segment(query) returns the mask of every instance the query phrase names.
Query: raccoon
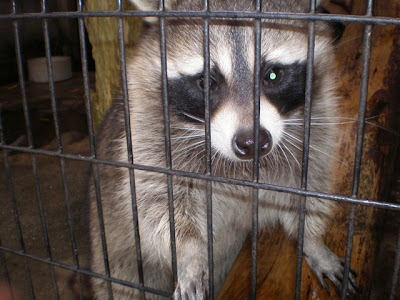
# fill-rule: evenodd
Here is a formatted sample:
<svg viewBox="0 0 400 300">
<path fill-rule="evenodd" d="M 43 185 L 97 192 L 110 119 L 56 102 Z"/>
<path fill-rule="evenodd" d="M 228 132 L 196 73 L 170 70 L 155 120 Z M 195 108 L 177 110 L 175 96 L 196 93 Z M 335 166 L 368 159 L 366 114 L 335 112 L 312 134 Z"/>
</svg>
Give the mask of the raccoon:
<svg viewBox="0 0 400 300">
<path fill-rule="evenodd" d="M 247 180 L 253 180 L 254 132 L 254 92 L 255 46 L 254 19 L 209 19 L 210 71 L 209 81 L 204 78 L 203 22 L 201 18 L 166 18 L 166 54 L 167 60 L 169 123 L 171 142 L 172 169 L 202 174 L 206 172 L 204 84 L 208 81 L 210 94 L 211 172 L 213 176 Z M 172 176 L 172 190 L 168 191 L 167 174 L 135 169 L 133 178 L 127 169 L 104 165 L 98 165 L 106 244 L 102 245 L 95 189 L 93 177 L 89 193 L 90 205 L 91 269 L 98 273 L 105 274 L 103 247 L 107 248 L 110 276 L 125 281 L 139 283 L 131 194 L 133 186 L 137 207 L 144 281 L 144 286 L 173 294 L 174 299 L 208 299 L 207 208 L 206 181 L 177 175 Z M 306 21 L 294 20 L 261 20 L 261 31 L 259 162 L 259 182 L 296 188 L 301 186 L 301 168 L 308 30 Z M 160 46 L 160 28 L 156 20 L 152 18 L 132 53 L 127 56 L 127 68 L 130 118 L 134 164 L 168 169 L 165 141 L 164 114 Z M 247 235 L 251 232 L 252 216 L 252 188 L 220 182 L 212 182 L 213 255 L 215 295 L 221 287 Z M 328 288 L 324 278 L 328 278 L 340 290 L 343 270 L 343 260 L 334 254 L 323 242 L 326 225 L 335 208 L 333 203 L 322 199 L 308 198 L 306 208 L 304 246 L 305 259 L 323 287 Z M 318 21 L 316 28 L 312 97 L 312 121 L 317 122 L 333 116 L 338 105 L 332 73 L 333 57 L 332 35 L 326 24 Z M 336 126 L 312 126 L 308 175 L 308 189 L 326 192 L 330 190 L 328 175 L 334 159 Z M 290 238 L 296 238 L 299 222 L 299 196 L 259 189 L 259 228 L 281 225 Z M 128 163 L 123 103 L 115 100 L 101 127 L 97 142 L 99 158 Z M 309 12 L 309 0 L 266 0 L 262 2 L 262 11 L 281 12 Z M 171 259 L 169 208 L 168 194 L 173 195 L 178 281 L 174 289 Z M 254 0 L 210 0 L 210 10 L 255 11 Z M 175 11 L 199 11 L 203 9 L 201 0 L 165 0 L 165 9 Z M 140 299 L 139 290 L 112 283 L 112 292 L 116 299 Z M 93 277 L 92 284 L 96 299 L 108 298 L 107 282 Z M 130 0 L 136 7 L 145 11 L 158 9 L 158 0 Z M 356 285 L 354 274 L 350 274 L 349 292 L 355 292 Z M 160 297 L 146 292 L 146 300 Z"/>
</svg>

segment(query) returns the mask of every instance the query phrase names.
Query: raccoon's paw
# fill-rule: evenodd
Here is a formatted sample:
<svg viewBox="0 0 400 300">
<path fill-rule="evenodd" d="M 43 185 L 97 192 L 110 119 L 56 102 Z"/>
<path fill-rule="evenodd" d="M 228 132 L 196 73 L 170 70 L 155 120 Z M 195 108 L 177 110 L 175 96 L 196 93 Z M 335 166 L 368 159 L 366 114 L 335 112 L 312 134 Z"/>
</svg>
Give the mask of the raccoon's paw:
<svg viewBox="0 0 400 300">
<path fill-rule="evenodd" d="M 179 278 L 179 281 L 174 293 L 173 298 L 175 300 L 199 300 L 208 299 L 208 276 L 206 271 L 202 271 L 194 275 L 194 274 L 189 277 L 185 276 Z"/>
<path fill-rule="evenodd" d="M 328 278 L 333 284 L 337 293 L 341 295 L 341 290 L 342 286 L 344 269 L 344 260 L 335 255 L 331 250 L 324 245 L 323 247 L 315 249 L 314 250 L 312 255 L 306 253 L 306 260 L 309 266 L 318 279 L 323 288 L 329 293 L 329 287 L 324 278 Z M 357 275 L 354 270 L 350 269 L 348 285 L 348 294 L 356 294 L 358 290 L 357 284 L 355 279 Z"/>
</svg>

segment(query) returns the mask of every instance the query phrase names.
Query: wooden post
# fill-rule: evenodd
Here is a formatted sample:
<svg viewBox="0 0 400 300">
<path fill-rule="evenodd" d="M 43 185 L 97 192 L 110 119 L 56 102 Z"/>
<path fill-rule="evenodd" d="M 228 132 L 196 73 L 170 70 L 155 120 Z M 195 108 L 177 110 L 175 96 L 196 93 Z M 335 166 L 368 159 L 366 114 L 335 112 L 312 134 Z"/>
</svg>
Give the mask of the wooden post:
<svg viewBox="0 0 400 300">
<path fill-rule="evenodd" d="M 393 173 L 395 153 L 398 146 L 393 128 L 399 128 L 398 110 L 400 95 L 400 28 L 395 26 L 384 26 L 374 25 L 373 28 L 366 125 L 365 129 L 359 197 L 381 201 L 388 200 L 384 198 L 388 185 L 388 179 Z M 295 266 L 296 260 L 295 243 L 288 240 L 281 229 L 265 230 L 260 233 L 258 245 L 258 264 L 257 299 L 293 299 L 295 282 Z M 364 24 L 348 24 L 337 50 L 337 78 L 340 84 L 338 93 L 341 98 L 341 108 L 339 112 L 333 112 L 334 115 L 357 119 L 360 90 L 362 51 Z M 356 206 L 356 219 L 351 260 L 352 267 L 358 274 L 357 280 L 360 290 L 354 299 L 368 299 L 373 278 L 373 272 L 377 239 L 374 229 L 380 210 L 361 206 Z M 333 193 L 341 195 L 351 196 L 356 135 L 357 131 L 356 120 L 352 123 L 344 124 L 337 140 L 340 145 L 338 156 L 344 163 L 337 163 L 332 174 Z M 251 244 L 249 238 L 245 243 L 219 295 L 219 299 L 250 299 L 251 270 Z M 339 256 L 344 257 L 350 205 L 342 204 L 339 211 L 334 217 L 328 230 L 325 242 Z M 334 299 L 339 298 L 330 283 L 330 295 L 324 290 L 303 260 L 301 299 Z M 400 17 L 400 0 L 387 0 L 385 1 L 375 1 L 374 16 L 383 16 Z M 366 0 L 354 0 L 349 10 L 353 14 L 366 14 Z"/>
<path fill-rule="evenodd" d="M 113 98 L 117 97 L 120 90 L 121 84 L 120 61 L 118 35 L 117 18 L 104 17 L 102 18 L 85 18 L 85 24 L 88 32 L 88 36 L 92 46 L 93 57 L 95 61 L 96 73 L 96 86 L 95 91 L 91 91 L 91 97 L 93 105 L 93 114 L 95 125 L 99 124 L 112 102 Z M 139 36 L 142 24 L 140 18 L 123 18 L 124 28 L 124 35 L 126 47 L 130 46 Z M 109 1 L 87 0 L 84 7 L 85 11 L 114 11 L 118 9 L 116 1 Z M 123 9 L 133 9 L 128 0 L 123 0 Z"/>
</svg>

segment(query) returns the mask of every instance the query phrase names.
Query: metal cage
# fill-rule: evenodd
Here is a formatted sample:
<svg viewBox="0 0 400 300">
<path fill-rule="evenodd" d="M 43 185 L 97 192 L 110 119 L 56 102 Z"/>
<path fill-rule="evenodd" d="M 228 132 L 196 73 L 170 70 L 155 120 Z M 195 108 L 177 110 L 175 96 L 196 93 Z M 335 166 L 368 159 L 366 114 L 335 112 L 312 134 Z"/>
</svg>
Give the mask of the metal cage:
<svg viewBox="0 0 400 300">
<path fill-rule="evenodd" d="M 358 198 L 365 118 L 371 47 L 371 31 L 373 25 L 400 25 L 400 19 L 372 16 L 373 0 L 368 0 L 365 15 L 333 15 L 316 13 L 315 1 L 310 0 L 310 12 L 305 14 L 261 12 L 261 0 L 255 0 L 257 10 L 253 12 L 210 11 L 206 0 L 203 11 L 165 11 L 163 0 L 160 0 L 160 11 L 122 11 L 122 1 L 118 0 L 118 11 L 109 11 L 87 12 L 83 10 L 82 0 L 77 1 L 77 11 L 59 12 L 48 12 L 46 8 L 46 0 L 42 0 L 42 11 L 37 13 L 17 13 L 18 0 L 12 0 L 12 13 L 0 14 L 0 22 L 13 22 L 16 56 L 26 129 L 29 146 L 25 147 L 11 145 L 6 142 L 0 113 L 1 148 L 4 158 L 4 165 L 16 227 L 15 233 L 18 237 L 20 248 L 16 249 L 0 245 L 0 257 L 4 278 L 9 281 L 5 253 L 20 256 L 24 259 L 25 273 L 32 299 L 36 299 L 28 259 L 49 265 L 51 271 L 55 298 L 60 299 L 55 272 L 55 268 L 62 268 L 76 273 L 78 279 L 80 292 L 82 293 L 82 275 L 94 276 L 108 281 L 109 294 L 112 298 L 111 282 L 124 285 L 148 293 L 152 293 L 167 297 L 172 295 L 145 287 L 142 273 L 140 283 L 134 284 L 110 277 L 110 271 L 106 268 L 106 275 L 94 273 L 80 267 L 74 232 L 74 226 L 69 199 L 65 166 L 65 160 L 75 160 L 87 162 L 92 166 L 99 203 L 101 203 L 100 189 L 98 181 L 97 164 L 105 164 L 126 168 L 130 170 L 132 200 L 135 202 L 134 170 L 142 170 L 166 174 L 168 179 L 168 191 L 170 207 L 171 242 L 173 274 L 176 282 L 177 273 L 174 231 L 172 177 L 178 175 L 207 181 L 208 246 L 210 297 L 214 297 L 212 272 L 213 268 L 212 216 L 212 182 L 226 183 L 245 186 L 253 189 L 252 256 L 252 299 L 256 299 L 258 210 L 258 190 L 263 189 L 294 194 L 302 196 L 301 206 L 300 225 L 298 236 L 295 298 L 299 300 L 302 265 L 302 255 L 306 197 L 321 198 L 351 204 L 346 248 L 344 282 L 342 290 L 342 299 L 346 298 L 349 275 L 356 205 L 367 206 L 390 210 L 400 210 L 400 205 Z M 306 88 L 302 184 L 300 189 L 271 185 L 258 182 L 258 147 L 255 148 L 253 181 L 247 181 L 213 176 L 211 172 L 210 117 L 210 94 L 208 82 L 210 79 L 209 18 L 226 18 L 255 19 L 254 33 L 255 37 L 256 68 L 254 76 L 255 110 L 255 144 L 258 145 L 260 82 L 259 78 L 261 54 L 261 19 L 284 19 L 307 20 L 309 25 Z M 310 112 L 315 31 L 315 21 L 353 22 L 365 24 L 363 45 L 361 87 L 356 148 L 354 162 L 354 174 L 352 182 L 352 195 L 347 197 L 307 190 L 307 175 L 311 116 Z M 165 36 L 165 19 L 171 17 L 189 17 L 204 18 L 204 65 L 206 116 L 206 151 L 207 159 L 206 174 L 197 174 L 173 169 L 171 162 L 171 146 L 169 126 Z M 128 100 L 123 19 L 125 17 L 156 17 L 160 20 L 161 44 L 162 84 L 165 126 L 165 141 L 167 157 L 167 168 L 159 168 L 135 164 L 132 153 Z M 124 108 L 129 162 L 123 163 L 97 159 L 95 142 L 87 58 L 88 57 L 84 24 L 84 18 L 97 18 L 108 17 L 117 18 L 119 35 L 122 93 Z M 53 71 L 48 23 L 51 18 L 72 18 L 77 20 L 79 28 L 80 47 L 86 111 L 88 124 L 91 155 L 86 157 L 65 153 L 62 145 Z M 22 54 L 19 23 L 26 19 L 37 19 L 42 22 L 54 124 L 57 140 L 58 152 L 35 148 L 32 133 Z M 48 227 L 43 206 L 40 183 L 36 159 L 38 155 L 52 156 L 59 160 L 66 202 L 74 265 L 69 265 L 53 259 L 48 234 Z M 8 156 L 10 151 L 29 153 L 31 157 L 36 195 L 39 204 L 41 220 L 47 253 L 45 257 L 28 253 L 25 248 L 19 217 L 15 193 Z M 391 299 L 395 299 L 400 261 L 400 232 L 392 278 Z M 134 219 L 138 258 L 140 267 L 140 241 L 137 212 Z M 107 249 L 103 246 L 105 266 L 108 266 Z M 101 209 L 98 218 L 102 219 Z"/>
</svg>

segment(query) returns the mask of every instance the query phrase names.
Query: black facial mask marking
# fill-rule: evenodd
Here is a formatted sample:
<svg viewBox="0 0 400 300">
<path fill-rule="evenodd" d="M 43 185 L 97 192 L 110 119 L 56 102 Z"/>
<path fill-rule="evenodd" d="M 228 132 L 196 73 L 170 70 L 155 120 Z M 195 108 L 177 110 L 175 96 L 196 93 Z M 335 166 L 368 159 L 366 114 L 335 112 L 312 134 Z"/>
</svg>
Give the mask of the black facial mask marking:
<svg viewBox="0 0 400 300">
<path fill-rule="evenodd" d="M 199 73 L 194 75 L 187 75 L 177 78 L 169 79 L 168 84 L 168 97 L 171 108 L 175 113 L 189 121 L 198 122 L 195 118 L 191 118 L 184 114 L 188 114 L 200 119 L 204 119 L 205 112 L 204 91 L 203 93 L 204 83 L 203 73 Z M 216 108 L 219 102 L 219 99 L 223 92 L 224 88 L 224 78 L 216 68 L 213 68 L 209 79 L 210 87 L 210 104 L 212 110 Z"/>
<path fill-rule="evenodd" d="M 265 62 L 262 67 L 262 90 L 274 106 L 276 106 L 280 113 L 284 114 L 296 108 L 304 103 L 305 93 L 306 62 L 297 62 L 287 65 Z"/>
<path fill-rule="evenodd" d="M 288 65 L 266 62 L 261 66 L 261 91 L 278 110 L 282 115 L 304 104 L 305 92 L 306 62 L 296 62 Z M 204 119 L 205 108 L 203 91 L 204 85 L 203 72 L 193 75 L 184 75 L 179 78 L 171 78 L 168 82 L 168 97 L 171 110 L 181 117 L 188 121 L 195 122 Z M 225 80 L 217 68 L 212 68 L 210 78 L 210 99 L 211 109 L 214 110 L 222 100 L 227 91 Z M 252 93 L 251 80 L 245 83 L 241 79 L 241 83 L 247 85 L 242 88 L 249 89 L 249 93 Z M 245 97 L 247 101 L 251 101 L 252 97 Z M 249 71 L 248 76 L 252 76 Z"/>
</svg>

